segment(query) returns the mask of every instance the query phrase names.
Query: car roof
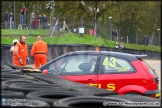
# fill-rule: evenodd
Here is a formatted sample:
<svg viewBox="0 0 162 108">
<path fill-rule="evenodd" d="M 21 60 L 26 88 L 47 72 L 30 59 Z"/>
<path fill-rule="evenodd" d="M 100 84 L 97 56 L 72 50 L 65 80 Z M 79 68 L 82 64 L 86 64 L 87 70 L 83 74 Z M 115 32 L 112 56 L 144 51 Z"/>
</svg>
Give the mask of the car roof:
<svg viewBox="0 0 162 108">
<path fill-rule="evenodd" d="M 142 58 L 148 56 L 146 55 L 139 55 L 127 53 L 120 52 L 106 51 L 100 51 L 86 50 L 81 50 L 83 51 L 79 51 L 69 52 L 64 54 L 60 57 L 64 56 L 78 54 L 94 54 L 107 55 L 111 56 L 112 55 L 118 57 L 124 58 L 130 61 L 133 61 L 139 59 L 137 58 Z"/>
</svg>

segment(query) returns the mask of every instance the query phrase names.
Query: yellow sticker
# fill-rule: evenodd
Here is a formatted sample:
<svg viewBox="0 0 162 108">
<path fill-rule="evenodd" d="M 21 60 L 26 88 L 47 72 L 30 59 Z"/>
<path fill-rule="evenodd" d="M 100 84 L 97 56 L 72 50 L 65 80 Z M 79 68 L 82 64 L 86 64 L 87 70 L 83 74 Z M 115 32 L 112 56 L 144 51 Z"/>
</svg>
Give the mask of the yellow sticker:
<svg viewBox="0 0 162 108">
<path fill-rule="evenodd" d="M 118 71 L 124 71 L 124 68 L 122 67 L 118 67 Z"/>
<path fill-rule="evenodd" d="M 124 71 L 129 71 L 129 68 L 118 67 L 118 71 L 121 71 L 119 72 Z"/>
<path fill-rule="evenodd" d="M 111 67 L 116 67 L 116 58 L 112 57 L 110 59 L 111 63 L 110 64 Z"/>
<path fill-rule="evenodd" d="M 111 57 L 110 59 L 110 63 L 108 57 L 105 57 L 104 61 L 103 62 L 103 66 L 104 64 L 107 69 L 108 66 L 112 67 L 116 67 L 116 58 L 115 57 Z"/>
<path fill-rule="evenodd" d="M 105 67 L 108 67 L 108 57 L 106 57 L 103 62 L 103 65 L 105 65 Z"/>
<path fill-rule="evenodd" d="M 124 68 L 124 71 L 129 71 L 129 68 Z"/>
</svg>

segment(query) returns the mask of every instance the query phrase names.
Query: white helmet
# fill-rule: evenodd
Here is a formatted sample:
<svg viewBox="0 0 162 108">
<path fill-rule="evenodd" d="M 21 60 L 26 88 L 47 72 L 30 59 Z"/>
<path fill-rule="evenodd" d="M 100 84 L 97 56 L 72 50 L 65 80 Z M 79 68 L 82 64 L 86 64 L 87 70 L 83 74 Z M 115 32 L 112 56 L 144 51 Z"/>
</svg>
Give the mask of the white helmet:
<svg viewBox="0 0 162 108">
<path fill-rule="evenodd" d="M 16 40 L 15 38 L 13 41 L 14 44 L 14 42 L 18 42 L 17 38 Z"/>
</svg>

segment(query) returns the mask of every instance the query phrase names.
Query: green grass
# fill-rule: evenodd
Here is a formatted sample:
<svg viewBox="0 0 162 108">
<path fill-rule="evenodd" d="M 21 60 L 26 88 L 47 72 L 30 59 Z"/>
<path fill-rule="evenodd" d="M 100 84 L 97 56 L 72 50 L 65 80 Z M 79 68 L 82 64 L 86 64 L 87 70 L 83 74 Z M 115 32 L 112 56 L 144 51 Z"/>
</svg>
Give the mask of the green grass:
<svg viewBox="0 0 162 108">
<path fill-rule="evenodd" d="M 77 36 L 79 35 L 75 33 L 69 34 L 71 33 L 67 33 L 63 35 L 57 36 L 50 36 L 49 30 L 32 30 L 32 36 L 30 36 L 30 30 L 21 30 L 15 29 L 17 30 L 12 30 L 2 29 L 1 32 L 1 44 L 12 44 L 13 39 L 19 39 L 20 36 L 25 35 L 27 38 L 27 43 L 29 44 L 33 44 L 36 40 L 36 36 L 42 36 L 43 40 L 49 44 L 84 44 L 96 46 L 102 46 L 114 48 L 114 47 L 116 43 L 115 41 L 111 41 L 99 38 L 94 39 L 94 37 L 87 34 L 84 34 L 84 36 Z M 125 47 L 129 49 L 146 50 L 161 52 L 161 47 L 157 46 L 150 46 L 152 45 L 147 46 L 138 44 L 126 44 L 125 42 Z M 54 32 L 57 33 L 57 31 Z"/>
</svg>

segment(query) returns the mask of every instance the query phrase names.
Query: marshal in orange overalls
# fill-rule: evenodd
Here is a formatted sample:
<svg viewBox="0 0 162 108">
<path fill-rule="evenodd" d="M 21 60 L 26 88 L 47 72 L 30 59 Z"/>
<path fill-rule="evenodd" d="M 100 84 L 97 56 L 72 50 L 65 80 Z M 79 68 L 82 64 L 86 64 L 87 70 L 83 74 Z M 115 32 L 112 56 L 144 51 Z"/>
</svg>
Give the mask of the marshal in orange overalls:
<svg viewBox="0 0 162 108">
<path fill-rule="evenodd" d="M 40 66 L 45 64 L 47 61 L 46 55 L 48 52 L 48 48 L 46 42 L 45 42 L 41 40 L 37 40 L 33 45 L 31 51 L 31 56 L 34 57 L 35 68 L 39 68 Z"/>
<path fill-rule="evenodd" d="M 27 44 L 22 44 L 19 42 L 14 46 L 13 55 L 13 62 L 15 66 L 25 66 L 26 64 L 26 58 L 28 55 L 28 49 Z M 19 59 L 22 58 L 22 63 L 20 63 Z"/>
</svg>

